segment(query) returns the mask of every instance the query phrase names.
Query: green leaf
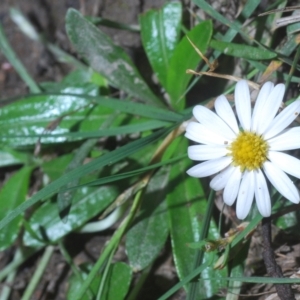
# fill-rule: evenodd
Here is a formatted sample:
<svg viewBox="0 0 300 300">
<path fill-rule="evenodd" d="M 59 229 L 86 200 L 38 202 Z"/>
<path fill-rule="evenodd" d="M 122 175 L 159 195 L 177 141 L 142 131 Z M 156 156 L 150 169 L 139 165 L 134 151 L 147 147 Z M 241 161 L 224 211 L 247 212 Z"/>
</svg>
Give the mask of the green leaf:
<svg viewBox="0 0 300 300">
<path fill-rule="evenodd" d="M 76 188 L 79 183 L 79 178 L 69 182 L 66 186 L 62 187 L 60 191 L 57 196 L 57 205 L 59 210 L 59 214 L 63 222 L 67 222 L 68 213 L 71 207 L 73 198 L 76 191 L 71 188 Z M 64 173 L 66 173 L 75 169 L 83 164 L 86 158 L 98 141 L 98 139 L 89 139 L 82 144 L 76 151 L 74 156 L 72 160 L 66 168 Z M 106 129 L 111 126 L 113 122 L 114 116 L 105 121 L 101 128 L 102 129 Z"/>
<path fill-rule="evenodd" d="M 26 164 L 30 162 L 32 158 L 30 154 L 26 153 L 19 152 L 11 149 L 7 147 L 2 147 L 2 150 L 0 150 L 0 167 L 16 165 L 21 164 Z"/>
<path fill-rule="evenodd" d="M 182 279 L 188 275 L 193 271 L 195 258 L 197 254 L 197 250 L 189 248 L 186 244 L 199 241 L 199 233 L 201 232 L 203 217 L 206 211 L 207 202 L 204 191 L 200 182 L 198 179 L 186 176 L 186 171 L 191 164 L 190 160 L 187 158 L 182 160 L 172 167 L 170 175 L 169 185 L 174 188 L 168 193 L 167 200 L 169 215 L 171 236 L 173 252 L 176 267 L 180 279 Z M 187 151 L 188 144 L 186 139 L 182 139 L 181 143 L 178 145 L 177 154 L 184 153 Z M 209 233 L 209 238 L 215 239 L 215 238 L 219 237 L 215 224 L 211 221 Z"/>
<path fill-rule="evenodd" d="M 141 133 L 168 126 L 173 124 L 165 121 L 154 120 L 143 122 L 143 119 L 137 118 L 132 119 L 128 118 L 128 123 L 132 122 L 132 124 L 104 129 L 94 130 L 90 131 L 90 130 L 79 132 L 73 132 L 57 133 L 53 134 L 49 133 L 38 134 L 20 135 L 21 134 L 6 136 L 2 136 L 2 139 L 13 143 L 17 140 L 26 139 L 36 139 L 40 138 L 43 142 L 48 139 L 55 140 L 56 142 L 68 140 L 68 141 L 72 141 L 80 139 L 84 139 L 106 137 L 111 137 L 120 135 L 124 134 L 133 134 Z M 121 114 L 116 118 L 120 120 L 114 120 L 114 124 L 119 121 L 123 118 Z M 4 158 L 6 158 L 6 154 L 4 154 Z M 81 124 L 85 123 L 84 120 Z M 17 163 L 21 163 L 20 161 Z"/>
<path fill-rule="evenodd" d="M 80 188 L 74 196 L 72 206 L 68 215 L 68 220 L 65 224 L 61 220 L 58 213 L 57 204 L 55 201 L 49 201 L 38 208 L 29 220 L 28 224 L 35 233 L 34 238 L 29 231 L 25 231 L 24 238 L 24 244 L 28 246 L 40 246 L 44 244 L 39 241 L 44 241 L 45 243 L 54 242 L 86 223 L 90 219 L 97 215 L 109 205 L 114 200 L 117 195 L 117 189 L 112 186 L 103 186 L 99 188 L 92 188 L 86 187 Z"/>
<path fill-rule="evenodd" d="M 116 22 L 109 19 L 107 19 L 100 17 L 95 17 L 87 16 L 86 19 L 87 19 L 92 23 L 96 25 L 100 25 L 105 26 L 110 28 L 114 28 L 122 30 L 126 30 L 128 31 L 140 33 L 140 26 L 136 24 L 125 24 L 120 22 Z"/>
<path fill-rule="evenodd" d="M 63 78 L 62 83 L 67 86 L 81 85 L 83 83 L 92 83 L 97 85 L 98 86 L 106 88 L 107 86 L 107 82 L 105 78 L 91 69 L 88 69 L 88 71 L 81 70 L 77 69 L 68 74 L 67 75 L 67 76 Z"/>
<path fill-rule="evenodd" d="M 23 168 L 11 176 L 5 183 L 0 192 L 0 219 L 3 219 L 8 213 L 26 200 L 26 196 L 28 191 L 29 181 L 32 169 L 32 167 L 23 167 Z M 18 236 L 20 224 L 22 217 L 20 214 L 18 217 L 14 219 L 11 223 L 0 231 L 0 251 L 4 250 L 12 244 Z"/>
<path fill-rule="evenodd" d="M 111 265 L 110 273 L 109 271 L 108 279 L 105 284 L 105 295 L 100 299 L 107 300 L 124 300 L 130 286 L 132 274 L 131 268 L 127 264 L 120 262 Z M 75 299 L 82 284 L 82 280 L 72 274 L 69 281 L 69 287 L 67 295 L 67 299 L 71 300 Z M 90 286 L 90 291 L 96 296 L 102 275 L 98 275 L 93 281 Z M 91 264 L 87 266 L 81 266 L 81 275 L 83 280 L 87 278 L 88 274 L 92 267 Z M 80 300 L 90 300 L 89 295 L 84 295 Z"/>
<path fill-rule="evenodd" d="M 132 274 L 131 268 L 126 264 L 121 262 L 120 262 L 113 264 L 111 267 L 110 274 L 108 279 L 106 282 L 106 291 L 104 299 L 107 300 L 123 300 L 128 292 L 130 286 Z"/>
<path fill-rule="evenodd" d="M 287 39 L 284 44 L 281 45 L 275 50 L 282 54 L 288 57 L 289 56 L 293 53 L 298 46 L 297 41 L 297 40 L 294 35 L 290 35 L 292 36 L 288 36 Z"/>
<path fill-rule="evenodd" d="M 96 72 L 91 69 L 76 69 L 74 70 L 69 73 L 63 78 L 61 82 L 44 82 L 40 83 L 41 86 L 44 92 L 49 92 L 49 93 L 63 89 L 64 87 L 73 86 L 81 87 L 88 86 L 90 85 L 95 87 L 95 85 L 102 88 L 100 91 L 100 95 L 102 90 L 107 94 L 108 93 L 107 88 L 107 83 L 106 79 Z"/>
<path fill-rule="evenodd" d="M 38 137 L 42 137 L 41 143 L 61 143 L 66 141 L 93 137 L 97 137 L 140 132 L 139 128 L 144 131 L 159 128 L 169 124 L 164 121 L 177 122 L 183 120 L 184 116 L 180 114 L 164 109 L 147 106 L 143 104 L 109 98 L 105 97 L 77 94 L 54 93 L 47 95 L 31 95 L 20 98 L 19 101 L 1 108 L 0 111 L 0 120 L 1 132 L 0 141 L 15 147 L 36 144 Z M 114 117 L 113 125 L 109 129 L 103 130 L 98 128 L 107 121 L 110 117 Z M 142 123 L 144 119 L 130 116 L 134 115 L 155 119 L 151 122 Z M 50 132 L 45 129 L 50 124 L 57 126 Z M 70 87 L 63 91 L 69 90 L 74 92 L 74 88 Z M 126 120 L 126 126 L 118 127 Z M 78 92 L 84 92 L 84 90 L 78 88 Z M 119 112 L 130 113 L 129 117 L 125 114 Z"/>
<path fill-rule="evenodd" d="M 105 109 L 98 107 L 92 108 L 95 106 L 86 98 L 81 94 L 88 94 L 96 96 L 97 87 L 89 85 L 88 87 L 67 87 L 62 90 L 60 96 L 52 95 L 47 96 L 41 95 L 24 97 L 21 101 L 17 101 L 0 109 L 1 142 L 16 146 L 32 145 L 37 142 L 37 138 L 32 136 L 40 135 L 48 132 L 47 127 L 52 127 L 52 134 L 68 133 L 76 128 L 78 130 L 95 130 L 112 114 L 112 109 Z M 43 138 L 42 143 L 60 143 L 66 141 L 66 139 L 58 136 Z M 64 95 L 65 92 L 73 93 L 73 96 Z"/>
<path fill-rule="evenodd" d="M 167 110 L 167 109 L 160 108 L 149 106 L 143 104 L 131 102 L 124 100 L 120 101 L 112 98 L 101 97 L 95 97 L 97 98 L 91 99 L 101 106 L 109 107 L 110 108 L 131 114 L 133 114 L 150 118 L 157 120 L 170 121 L 177 122 L 182 120 L 184 116 L 182 114 Z"/>
<path fill-rule="evenodd" d="M 75 155 L 71 153 L 56 158 L 49 161 L 43 162 L 42 166 L 41 166 L 44 173 L 48 175 L 51 181 L 52 181 L 58 178 L 63 175 L 66 168 L 71 161 L 74 156 Z"/>
<path fill-rule="evenodd" d="M 165 243 L 168 233 L 168 228 L 165 197 L 166 195 L 166 187 L 168 182 L 169 168 L 162 168 L 150 181 L 147 188 L 145 197 L 144 197 L 140 212 L 131 228 L 128 232 L 126 238 L 126 249 L 130 264 L 135 272 L 142 270 L 152 263 L 159 254 Z"/>
<path fill-rule="evenodd" d="M 287 30 L 287 34 L 290 35 L 300 31 L 300 23 L 299 21 L 288 25 L 286 29 Z M 297 16 L 298 13 L 296 9 L 294 12 L 293 10 L 292 16 L 298 17 Z"/>
<path fill-rule="evenodd" d="M 298 278 L 284 278 L 264 277 L 257 277 L 251 276 L 253 277 L 237 277 L 225 278 L 229 281 L 236 281 L 248 283 L 271 284 L 300 284 L 300 279 Z"/>
<path fill-rule="evenodd" d="M 285 231 L 291 234 L 293 234 L 297 236 L 299 236 L 299 228 L 300 212 L 298 211 L 292 211 L 294 212 L 290 212 L 284 215 L 279 217 L 275 222 L 276 226 Z"/>
<path fill-rule="evenodd" d="M 77 187 L 79 183 L 80 179 L 75 179 L 74 181 L 70 181 L 66 186 L 62 187 L 60 191 L 57 196 L 57 206 L 59 210 L 59 214 L 63 222 L 66 223 L 68 218 L 68 214 L 72 204 L 75 193 L 76 195 L 76 190 L 72 189 Z M 83 164 L 84 161 L 90 152 L 97 142 L 97 139 L 89 139 L 82 144 L 77 150 L 72 160 L 65 169 L 65 173 L 75 169 Z"/>
<path fill-rule="evenodd" d="M 219 269 L 215 270 L 214 268 L 214 264 L 210 264 L 202 271 L 200 280 L 199 281 L 198 290 L 198 294 L 201 298 L 202 299 L 207 299 L 211 298 L 221 289 L 227 288 L 227 284 L 226 280 L 225 280 L 228 275 L 228 273 L 227 266 L 220 270 Z M 202 263 L 204 263 L 210 259 L 209 254 L 210 253 L 205 253 L 204 258 Z M 214 231 L 215 229 L 211 228 L 210 227 L 210 232 Z M 201 278 L 205 278 L 205 281 L 202 281 Z M 215 231 L 217 234 L 215 235 L 219 234 Z M 216 260 L 213 262 L 216 262 L 217 258 Z M 214 234 L 209 234 L 212 235 Z"/>
<path fill-rule="evenodd" d="M 173 127 L 158 131 L 146 137 L 137 140 L 119 148 L 96 159 L 65 174 L 51 183 L 46 186 L 35 194 L 29 199 L 10 212 L 10 213 L 0 220 L 0 230 L 4 227 L 19 215 L 27 209 L 39 201 L 43 199 L 47 199 L 59 190 L 63 186 L 69 182 L 77 178 L 80 178 L 86 175 L 107 165 L 113 164 L 119 161 L 124 158 L 129 156 L 141 149 L 155 142 L 169 133 L 172 128 Z"/>
<path fill-rule="evenodd" d="M 241 292 L 242 282 L 231 281 L 228 285 L 228 292 L 226 298 L 226 300 L 237 300 L 239 299 L 239 295 Z M 231 271 L 230 276 L 231 277 L 242 277 L 244 273 L 244 269 L 241 263 L 237 265 L 234 265 Z"/>
<path fill-rule="evenodd" d="M 242 44 L 238 44 L 226 42 L 221 41 L 211 40 L 210 45 L 212 48 L 221 52 L 228 55 L 247 59 L 256 60 L 268 60 L 276 57 L 278 55 L 277 54 L 273 52 L 266 49 L 263 49 Z"/>
<path fill-rule="evenodd" d="M 167 76 L 170 60 L 173 54 L 175 47 L 178 42 L 181 24 L 182 6 L 180 2 L 172 2 L 165 4 L 160 10 L 149 10 L 144 14 L 140 15 L 141 34 L 143 45 L 146 51 L 146 53 L 151 65 L 163 87 L 167 89 Z"/>
<path fill-rule="evenodd" d="M 231 21 L 216 10 L 205 0 L 193 0 L 194 3 L 201 9 L 206 13 L 221 23 L 227 26 L 228 26 L 229 29 L 226 34 L 226 38 L 230 39 L 230 41 L 233 39 L 237 32 L 241 34 L 245 38 L 249 39 L 249 37 L 244 33 L 242 24 L 238 21 L 236 20 L 233 22 L 229 22 Z M 256 8 L 261 2 L 261 0 L 253 0 L 251 1 L 247 1 L 243 8 L 243 9 L 241 13 L 245 18 L 249 18 L 250 16 Z"/>
<path fill-rule="evenodd" d="M 162 102 L 155 96 L 144 81 L 129 57 L 123 49 L 114 45 L 110 38 L 99 29 L 83 17 L 79 12 L 74 9 L 69 9 L 66 16 L 66 30 L 69 37 L 75 48 L 83 57 L 87 59 L 91 67 L 105 77 L 111 85 L 124 91 L 130 95 L 146 103 L 158 106 L 162 106 Z"/>
<path fill-rule="evenodd" d="M 237 246 L 237 247 L 230 249 L 230 259 L 232 259 L 232 261 L 230 265 L 231 267 L 230 273 L 230 277 L 243 277 L 244 273 L 244 267 L 249 251 L 250 241 L 245 241 L 244 239 L 243 244 Z M 228 283 L 228 296 L 227 294 L 226 300 L 238 300 L 238 295 L 240 294 L 242 286 L 242 282 L 238 281 L 231 281 L 229 282 Z"/>
<path fill-rule="evenodd" d="M 171 59 L 170 64 L 169 70 L 167 76 L 167 88 L 173 108 L 177 110 L 182 110 L 185 106 L 184 94 L 187 86 L 192 76 L 185 73 L 187 69 L 196 69 L 197 66 L 201 59 L 200 57 L 189 42 L 185 36 L 177 46 Z M 192 29 L 187 35 L 190 39 L 200 51 L 204 54 L 208 46 L 212 33 L 212 21 L 203 21 Z"/>
<path fill-rule="evenodd" d="M 79 266 L 80 270 L 79 274 L 80 278 L 74 274 L 71 275 L 68 283 L 67 300 L 71 300 L 75 299 L 82 285 L 82 283 L 87 277 L 89 272 L 92 268 L 92 264 L 84 264 Z M 86 293 L 81 299 L 81 300 L 85 300 L 96 299 L 91 297 L 94 296 L 98 293 L 97 292 L 98 288 L 101 281 L 101 277 L 98 273 L 97 275 L 92 282 L 89 287 L 89 289 Z"/>
<path fill-rule="evenodd" d="M 121 180 L 132 177 L 140 175 L 145 172 L 151 170 L 161 167 L 165 165 L 173 163 L 186 157 L 186 155 L 181 155 L 169 160 L 165 160 L 162 162 L 156 164 L 152 164 L 146 167 L 140 168 L 133 171 L 131 171 L 123 173 L 119 173 L 105 177 L 89 182 L 85 183 L 84 186 L 92 186 L 106 184 Z M 145 159 L 145 156 L 141 156 L 144 163 Z"/>
<path fill-rule="evenodd" d="M 175 293 L 177 291 L 182 288 L 193 279 L 198 275 L 202 273 L 202 272 L 206 267 L 212 263 L 212 261 L 214 253 L 209 253 L 211 257 L 211 259 L 207 261 L 198 267 L 194 270 L 186 277 L 176 284 L 169 290 L 157 300 L 163 300 L 170 299 L 169 297 Z M 204 299 L 202 298 L 201 298 L 199 299 Z"/>
</svg>

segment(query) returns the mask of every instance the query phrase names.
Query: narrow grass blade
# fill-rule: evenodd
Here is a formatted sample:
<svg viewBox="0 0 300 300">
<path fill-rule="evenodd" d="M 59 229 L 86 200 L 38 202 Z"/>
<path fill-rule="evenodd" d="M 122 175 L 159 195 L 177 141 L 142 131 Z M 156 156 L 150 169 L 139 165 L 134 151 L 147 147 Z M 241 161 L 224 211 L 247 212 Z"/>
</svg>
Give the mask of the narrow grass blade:
<svg viewBox="0 0 300 300">
<path fill-rule="evenodd" d="M 27 209 L 39 201 L 47 198 L 58 192 L 58 190 L 69 182 L 97 170 L 106 165 L 114 163 L 136 152 L 147 145 L 155 142 L 167 134 L 171 131 L 172 127 L 167 129 L 156 132 L 146 137 L 140 139 L 129 144 L 119 148 L 96 159 L 89 163 L 67 173 L 48 185 L 44 188 L 32 196 L 32 197 L 12 211 L 5 217 L 0 221 L 0 230 L 22 213 Z"/>
</svg>

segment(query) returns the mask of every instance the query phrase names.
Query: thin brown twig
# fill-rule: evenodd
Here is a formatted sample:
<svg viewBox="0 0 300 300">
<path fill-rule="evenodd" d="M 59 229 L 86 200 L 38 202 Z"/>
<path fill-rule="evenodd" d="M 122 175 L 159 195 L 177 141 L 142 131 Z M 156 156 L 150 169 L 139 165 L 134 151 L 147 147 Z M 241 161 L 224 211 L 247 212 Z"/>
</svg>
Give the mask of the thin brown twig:
<svg viewBox="0 0 300 300">
<path fill-rule="evenodd" d="M 271 235 L 271 219 L 270 217 L 268 218 L 263 218 L 262 223 L 262 233 L 264 245 L 263 257 L 264 261 L 267 271 L 268 275 L 275 278 L 282 278 L 284 277 L 282 271 L 280 267 L 276 262 L 274 253 L 272 248 Z M 276 284 L 275 287 L 278 295 L 281 300 L 295 300 L 295 297 L 290 285 L 286 284 Z"/>
</svg>

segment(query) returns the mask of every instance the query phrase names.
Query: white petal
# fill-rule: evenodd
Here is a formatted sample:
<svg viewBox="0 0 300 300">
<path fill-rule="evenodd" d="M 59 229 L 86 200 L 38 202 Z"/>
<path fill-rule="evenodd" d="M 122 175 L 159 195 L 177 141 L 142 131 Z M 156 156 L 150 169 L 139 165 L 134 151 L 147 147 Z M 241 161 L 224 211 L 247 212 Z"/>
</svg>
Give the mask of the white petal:
<svg viewBox="0 0 300 300">
<path fill-rule="evenodd" d="M 236 208 L 236 213 L 238 218 L 242 220 L 247 217 L 251 208 L 254 196 L 254 172 L 252 171 L 244 171 L 241 183 L 239 190 Z"/>
<path fill-rule="evenodd" d="M 285 172 L 295 177 L 300 178 L 300 160 L 294 157 L 287 154 L 281 152 L 269 151 L 268 156 L 271 162 Z"/>
<path fill-rule="evenodd" d="M 266 130 L 269 126 L 273 120 L 278 110 L 283 99 L 284 94 L 285 92 L 285 88 L 284 84 L 277 84 L 273 89 L 264 104 L 264 105 L 263 109 L 259 112 L 257 117 L 258 119 L 258 123 L 256 133 L 261 134 L 265 133 Z"/>
<path fill-rule="evenodd" d="M 236 118 L 232 109 L 228 101 L 224 95 L 220 95 L 216 100 L 214 105 L 216 112 L 228 125 L 234 132 L 234 133 L 238 134 L 239 133 L 239 129 L 237 123 Z"/>
<path fill-rule="evenodd" d="M 208 160 L 217 158 L 225 156 L 229 151 L 228 151 L 226 146 L 218 145 L 195 145 L 188 147 L 188 157 L 193 160 L 200 161 Z"/>
<path fill-rule="evenodd" d="M 270 196 L 265 177 L 260 169 L 259 169 L 254 173 L 255 183 L 255 197 L 257 206 L 260 213 L 263 217 L 269 217 L 271 214 L 271 203 Z"/>
<path fill-rule="evenodd" d="M 299 114 L 300 112 L 300 100 L 296 100 L 285 108 L 281 113 L 277 115 L 273 121 L 271 123 L 267 130 L 265 131 L 264 136 L 265 140 L 275 136 L 279 133 L 281 132 L 291 124 Z"/>
<path fill-rule="evenodd" d="M 221 136 L 216 134 L 210 130 L 205 126 L 199 123 L 194 122 L 190 122 L 187 126 L 185 136 L 186 137 L 191 140 L 202 144 L 221 145 L 229 145 L 230 141 L 224 137 Z"/>
<path fill-rule="evenodd" d="M 291 180 L 281 169 L 271 162 L 267 161 L 263 164 L 263 169 L 267 177 L 271 183 L 277 190 L 279 193 L 292 202 L 298 204 L 299 202 L 299 194 L 294 184 Z"/>
<path fill-rule="evenodd" d="M 212 131 L 225 137 L 229 139 L 234 139 L 236 135 L 222 119 L 216 114 L 209 109 L 204 106 L 198 105 L 196 106 L 195 106 L 193 110 L 193 114 L 198 121 L 205 126 L 207 126 Z"/>
<path fill-rule="evenodd" d="M 228 166 L 231 162 L 232 161 L 231 157 L 222 157 L 217 159 L 206 161 L 197 165 L 196 165 L 188 170 L 187 174 L 193 177 L 201 178 L 202 177 L 206 177 L 217 173 Z"/>
<path fill-rule="evenodd" d="M 277 137 L 272 138 L 267 141 L 269 146 L 270 146 L 270 150 L 280 151 L 291 150 L 300 148 L 300 127 L 295 127 L 286 130 L 279 135 L 275 136 Z"/>
<path fill-rule="evenodd" d="M 246 80 L 241 80 L 236 84 L 235 91 L 235 104 L 238 117 L 239 120 L 243 129 L 249 131 L 251 128 L 251 108 L 250 95 L 249 88 L 248 84 Z"/>
<path fill-rule="evenodd" d="M 223 189 L 226 185 L 233 172 L 235 167 L 234 167 L 230 165 L 231 166 L 229 166 L 218 174 L 212 179 L 210 183 L 210 187 L 216 191 L 219 191 Z"/>
<path fill-rule="evenodd" d="M 239 189 L 242 176 L 242 174 L 239 167 L 234 167 L 234 171 L 228 181 L 225 187 L 223 194 L 223 198 L 225 203 L 230 206 L 233 204 L 237 197 Z"/>
<path fill-rule="evenodd" d="M 261 112 L 264 111 L 264 105 L 273 88 L 274 88 L 274 84 L 271 82 L 266 82 L 262 87 L 258 95 L 253 111 L 251 129 L 252 131 L 256 132 L 260 118 L 261 118 Z"/>
</svg>

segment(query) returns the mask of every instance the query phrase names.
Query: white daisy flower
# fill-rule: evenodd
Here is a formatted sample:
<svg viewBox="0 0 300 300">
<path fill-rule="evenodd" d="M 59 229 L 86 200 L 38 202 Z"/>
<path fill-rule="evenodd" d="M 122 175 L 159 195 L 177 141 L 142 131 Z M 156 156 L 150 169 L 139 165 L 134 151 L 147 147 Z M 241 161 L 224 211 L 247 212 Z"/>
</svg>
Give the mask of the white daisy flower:
<svg viewBox="0 0 300 300">
<path fill-rule="evenodd" d="M 275 85 L 268 81 L 262 86 L 252 113 L 249 88 L 246 80 L 242 80 L 237 83 L 235 90 L 235 104 L 237 116 L 240 124 L 239 128 L 235 115 L 228 101 L 224 95 L 219 96 L 214 103 L 216 113 L 203 106 L 197 105 L 193 110 L 193 114 L 198 122 L 191 122 L 187 125 L 185 137 L 203 145 L 195 145 L 188 147 L 188 155 L 190 159 L 203 162 L 193 167 L 187 171 L 188 175 L 199 178 L 208 176 L 218 173 L 210 183 L 210 187 L 217 191 L 224 189 L 223 195 L 224 201 L 227 205 L 232 205 L 237 197 L 236 212 L 238 219 L 244 219 L 250 211 L 254 197 L 259 211 L 263 217 L 271 216 L 271 202 L 266 180 L 266 177 L 277 190 L 287 199 L 296 204 L 300 201 L 298 190 L 287 174 L 300 178 L 300 160 L 280 151 L 290 150 L 300 148 L 300 127 L 287 128 L 300 113 L 300 100 L 296 100 L 276 116 L 285 92 L 284 84 Z"/>
</svg>

